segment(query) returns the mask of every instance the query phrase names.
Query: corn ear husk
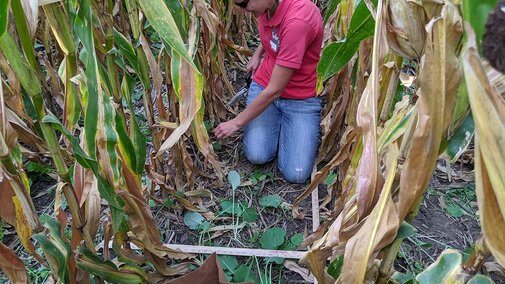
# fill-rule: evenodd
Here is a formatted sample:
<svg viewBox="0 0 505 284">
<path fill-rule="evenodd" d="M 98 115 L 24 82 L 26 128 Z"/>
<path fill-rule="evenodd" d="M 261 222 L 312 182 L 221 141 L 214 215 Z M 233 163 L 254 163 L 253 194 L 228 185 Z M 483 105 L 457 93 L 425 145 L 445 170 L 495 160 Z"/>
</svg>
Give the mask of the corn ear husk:
<svg viewBox="0 0 505 284">
<path fill-rule="evenodd" d="M 427 17 L 423 7 L 414 0 L 390 0 L 388 5 L 387 22 L 387 33 L 388 43 L 392 50 L 399 54 L 400 56 L 411 59 L 418 59 L 422 56 L 425 44 L 426 35 L 425 26 L 427 22 Z"/>
</svg>

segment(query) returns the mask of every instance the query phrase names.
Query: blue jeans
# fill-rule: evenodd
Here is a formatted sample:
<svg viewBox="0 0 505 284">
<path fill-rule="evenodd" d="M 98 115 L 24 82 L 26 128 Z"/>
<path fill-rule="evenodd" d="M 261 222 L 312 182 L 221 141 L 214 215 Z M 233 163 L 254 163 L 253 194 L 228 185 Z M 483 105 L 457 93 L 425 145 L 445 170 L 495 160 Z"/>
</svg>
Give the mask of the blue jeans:
<svg viewBox="0 0 505 284">
<path fill-rule="evenodd" d="M 264 164 L 274 159 L 278 150 L 278 167 L 285 179 L 292 183 L 302 183 L 310 177 L 316 156 L 319 140 L 321 103 L 319 98 L 314 97 L 308 99 L 298 100 L 278 98 L 261 114 L 245 126 L 244 135 L 244 149 L 247 159 L 253 164 Z M 252 81 L 248 94 L 247 105 L 250 105 L 253 101 L 264 88 L 257 83 Z"/>
</svg>

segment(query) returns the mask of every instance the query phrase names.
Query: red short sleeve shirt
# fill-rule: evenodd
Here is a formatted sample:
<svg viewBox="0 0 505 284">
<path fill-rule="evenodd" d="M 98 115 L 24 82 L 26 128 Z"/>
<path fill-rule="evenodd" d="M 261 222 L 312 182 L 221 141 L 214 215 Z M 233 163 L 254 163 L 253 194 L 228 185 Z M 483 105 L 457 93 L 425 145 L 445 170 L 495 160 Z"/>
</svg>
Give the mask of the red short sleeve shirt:
<svg viewBox="0 0 505 284">
<path fill-rule="evenodd" d="M 316 5 L 309 0 L 282 0 L 274 15 L 271 19 L 267 19 L 266 13 L 258 18 L 260 39 L 265 51 L 263 60 L 254 76 L 254 80 L 265 88 L 268 84 L 275 64 L 294 69 L 294 73 L 287 84 L 281 97 L 291 99 L 304 99 L 316 96 L 316 90 L 317 76 L 316 69 L 320 56 L 321 48 L 323 37 L 323 27 L 322 18 L 319 10 Z"/>
</svg>

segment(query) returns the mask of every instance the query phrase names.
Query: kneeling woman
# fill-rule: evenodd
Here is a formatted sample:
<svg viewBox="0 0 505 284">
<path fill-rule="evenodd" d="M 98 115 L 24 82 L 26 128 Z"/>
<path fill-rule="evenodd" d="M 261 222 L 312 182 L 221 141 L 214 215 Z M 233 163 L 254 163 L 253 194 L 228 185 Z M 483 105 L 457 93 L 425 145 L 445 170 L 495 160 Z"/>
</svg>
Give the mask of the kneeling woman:
<svg viewBox="0 0 505 284">
<path fill-rule="evenodd" d="M 259 25 L 260 44 L 248 64 L 247 71 L 253 73 L 253 81 L 250 87 L 246 108 L 232 120 L 220 124 L 214 131 L 217 138 L 226 138 L 244 126 L 244 150 L 249 162 L 263 164 L 274 159 L 278 152 L 278 167 L 288 182 L 297 183 L 303 182 L 310 176 L 315 159 L 319 140 L 321 103 L 316 96 L 317 66 L 319 60 L 323 36 L 323 24 L 319 9 L 309 0 L 243 0 L 234 4 L 257 16 Z"/>
</svg>

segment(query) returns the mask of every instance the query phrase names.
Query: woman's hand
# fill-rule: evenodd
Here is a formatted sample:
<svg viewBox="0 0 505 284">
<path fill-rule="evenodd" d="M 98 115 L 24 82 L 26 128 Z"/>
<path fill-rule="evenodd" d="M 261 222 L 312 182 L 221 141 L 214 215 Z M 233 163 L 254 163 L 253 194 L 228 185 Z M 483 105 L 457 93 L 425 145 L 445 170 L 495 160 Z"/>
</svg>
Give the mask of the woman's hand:
<svg viewBox="0 0 505 284">
<path fill-rule="evenodd" d="M 260 57 L 262 56 L 258 56 L 257 57 L 256 52 L 251 58 L 247 65 L 246 64 L 246 69 L 247 73 L 251 73 L 253 76 L 259 66 L 260 62 Z"/>
<path fill-rule="evenodd" d="M 217 126 L 214 131 L 216 138 L 220 139 L 229 137 L 239 130 L 241 129 L 241 125 L 238 123 L 236 119 L 232 119 L 232 120 L 225 122 L 222 123 Z"/>
</svg>

